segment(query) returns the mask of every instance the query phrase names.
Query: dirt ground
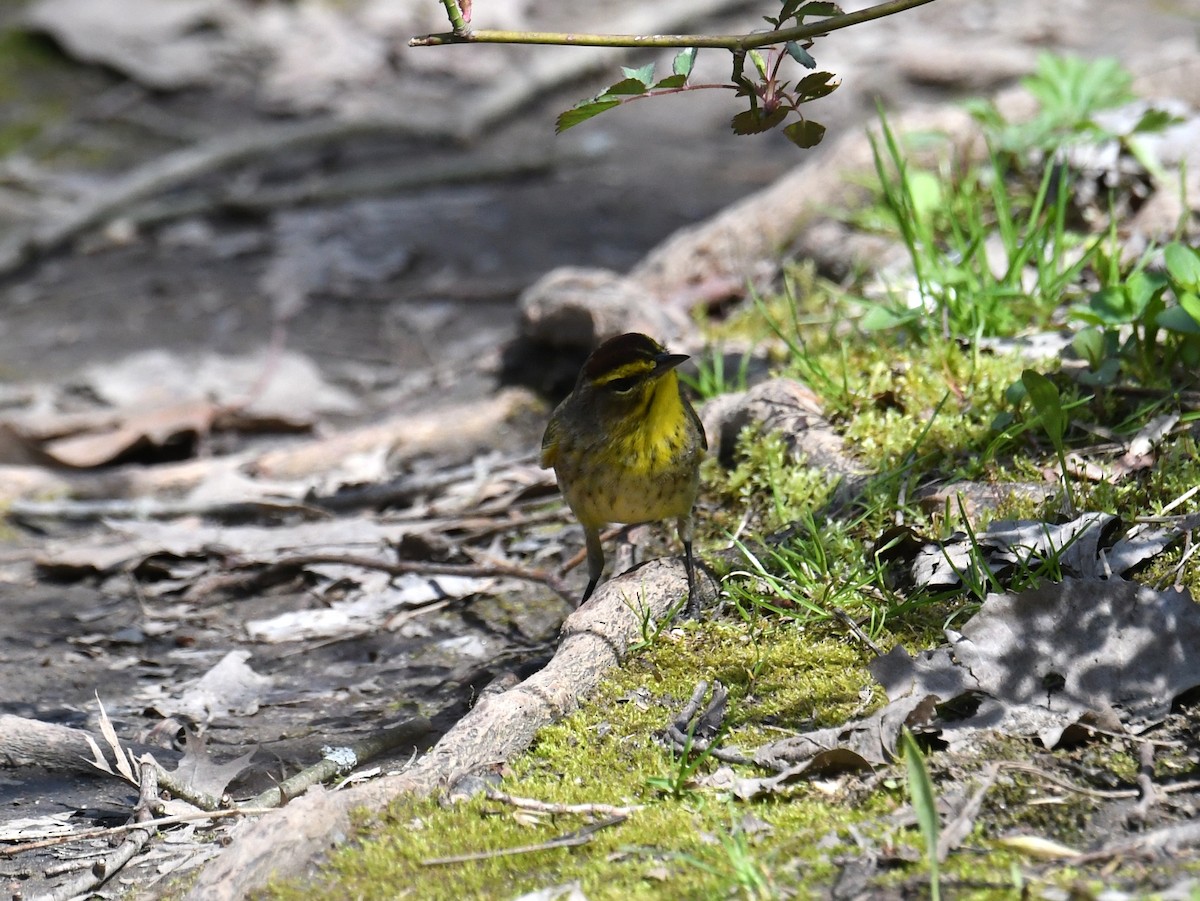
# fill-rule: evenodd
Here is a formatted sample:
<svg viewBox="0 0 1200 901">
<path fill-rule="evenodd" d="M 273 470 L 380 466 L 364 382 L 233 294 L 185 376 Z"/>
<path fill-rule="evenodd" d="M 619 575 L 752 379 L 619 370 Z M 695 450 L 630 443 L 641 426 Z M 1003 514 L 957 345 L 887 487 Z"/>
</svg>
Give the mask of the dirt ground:
<svg viewBox="0 0 1200 901">
<path fill-rule="evenodd" d="M 253 160 L 179 186 L 120 217 L 0 275 L 0 405 L 18 411 L 42 403 L 92 405 L 93 373 L 150 349 L 166 351 L 186 371 L 196 353 L 259 355 L 271 340 L 281 293 L 270 279 L 276 262 L 321 248 L 327 254 L 286 327 L 286 347 L 315 363 L 325 383 L 351 399 L 313 424 L 318 435 L 496 396 L 503 348 L 517 336 L 516 297 L 539 276 L 562 264 L 627 270 L 666 237 L 770 182 L 805 158 L 781 136 L 734 137 L 725 124 L 735 110 L 723 91 L 631 105 L 555 139 L 552 116 L 607 82 L 593 78 L 547 91 L 474 142 L 393 134 L 358 136 Z M 104 520 L 25 519 L 7 524 L 0 547 L 0 713 L 96 730 L 98 693 L 123 738 L 152 742 L 178 736 L 180 699 L 233 650 L 247 651 L 251 669 L 268 680 L 249 707 L 232 703 L 207 722 L 208 747 L 219 760 L 253 750 L 253 763 L 229 788 L 239 797 L 255 794 L 318 758 L 323 745 L 349 742 L 417 713 L 433 717 L 431 731 L 401 750 L 397 760 L 432 743 L 496 677 L 533 670 L 549 657 L 567 603 L 546 586 L 506 585 L 492 597 L 450 603 L 396 628 L 272 643 L 251 639 L 247 624 L 333 604 L 338 596 L 300 572 L 264 588 L 183 597 L 164 583 L 185 578 L 198 555 L 168 550 L 137 554 L 107 571 L 34 564 L 68 547 L 90 547 L 106 535 Z M 1118 55 L 1133 71 L 1154 73 L 1156 61 L 1196 42 L 1200 3 L 1187 0 L 1144 7 L 1119 0 L 1067 0 L 1048 12 L 1041 3 L 937 1 L 926 8 L 832 36 L 814 50 L 820 63 L 844 75 L 845 87 L 821 105 L 830 133 L 859 126 L 879 99 L 895 109 L 993 91 L 1029 69 L 1040 49 Z M 226 89 L 147 90 L 109 69 L 64 60 L 17 79 L 14 103 L 34 105 L 53 97 L 62 134 L 44 164 L 57 180 L 92 187 L 187 143 L 276 121 L 247 94 Z M 0 769 L 0 826 L 61 813 L 77 824 L 123 822 L 134 793 L 116 781 L 22 767 Z M 354 188 L 344 198 L 256 207 L 202 202 L 233 183 L 293 187 L 315 173 L 327 182 L 365 173 L 394 186 L 407 167 L 449 171 L 424 186 Z M 173 456 L 293 447 L 313 434 L 222 434 Z M 542 426 L 536 410 L 493 438 L 495 452 L 515 458 L 532 451 Z M 477 447 L 407 459 L 393 473 L 405 477 L 468 461 Z M 456 532 L 484 548 L 504 519 L 494 511 Z M 552 487 L 532 480 L 512 508 L 531 518 Z M 0 860 L 0 871 L 12 887 L 24 884 L 32 868 L 28 860 Z M 721 31 L 754 26 L 757 6 L 747 3 L 742 14 L 709 24 Z M 420 521 L 413 503 L 379 511 L 381 522 Z M 23 4 L 5 4 L 0 29 L 18 22 Z M 96 113 L 117 98 L 120 114 Z M 552 533 L 567 523 L 562 517 L 543 526 Z M 6 226 L 21 226 L 19 209 Z"/>
</svg>

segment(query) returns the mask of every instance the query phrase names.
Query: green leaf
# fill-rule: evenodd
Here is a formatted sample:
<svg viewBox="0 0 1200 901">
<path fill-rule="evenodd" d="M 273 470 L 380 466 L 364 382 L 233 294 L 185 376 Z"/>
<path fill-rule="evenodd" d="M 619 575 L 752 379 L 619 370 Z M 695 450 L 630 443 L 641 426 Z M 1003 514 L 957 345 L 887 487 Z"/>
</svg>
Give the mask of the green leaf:
<svg viewBox="0 0 1200 901">
<path fill-rule="evenodd" d="M 639 68 L 621 67 L 622 71 L 625 76 L 626 80 L 635 80 L 647 87 L 654 79 L 655 67 L 655 63 L 651 62 Z"/>
<path fill-rule="evenodd" d="M 1161 296 L 1167 283 L 1160 275 L 1140 271 L 1129 274 L 1125 284 L 1125 289 L 1129 310 L 1133 318 L 1143 317 L 1156 296 Z"/>
<path fill-rule="evenodd" d="M 870 308 L 859 320 L 858 325 L 866 331 L 881 331 L 907 325 L 920 318 L 919 311 L 898 310 L 876 305 Z"/>
<path fill-rule="evenodd" d="M 1104 358 L 1105 344 L 1103 332 L 1097 328 L 1089 328 L 1078 331 L 1073 338 L 1071 344 L 1074 351 L 1094 368 Z"/>
<path fill-rule="evenodd" d="M 818 99 L 831 93 L 839 87 L 842 82 L 833 73 L 825 72 L 817 72 L 806 76 L 798 82 L 793 93 L 803 102 Z"/>
<path fill-rule="evenodd" d="M 926 854 L 930 872 L 930 887 L 932 901 L 940 901 L 939 869 L 938 852 L 940 825 L 934 791 L 925 759 L 911 732 L 906 727 L 901 731 L 899 746 L 903 752 L 908 778 L 908 789 L 915 816 L 926 845 Z"/>
<path fill-rule="evenodd" d="M 1057 388 L 1049 378 L 1035 370 L 1027 369 L 1022 372 L 1021 380 L 1025 387 L 1031 403 L 1040 416 L 1042 424 L 1056 450 L 1062 449 L 1069 418 L 1061 406 L 1061 397 Z"/>
<path fill-rule="evenodd" d="M 682 76 L 686 79 L 690 75 L 693 68 L 697 54 L 697 47 L 682 49 L 673 59 L 672 68 L 674 75 L 678 76 Z"/>
<path fill-rule="evenodd" d="M 783 129 L 784 134 L 797 146 L 803 149 L 807 149 L 815 146 L 821 142 L 826 132 L 826 126 L 812 120 L 802 120 L 787 126 Z"/>
<path fill-rule="evenodd" d="M 1012 383 L 1006 388 L 1004 396 L 1007 403 L 1015 406 L 1021 403 L 1029 395 L 1025 385 L 1022 381 L 1019 380 Z"/>
<path fill-rule="evenodd" d="M 560 114 L 556 122 L 556 133 L 560 133 L 602 113 L 616 106 L 620 105 L 620 101 L 613 99 L 596 99 L 581 103 L 575 107 Z"/>
<path fill-rule="evenodd" d="M 804 17 L 813 16 L 830 17 L 843 14 L 841 8 L 835 3 L 816 0 L 809 2 L 802 0 L 785 0 L 780 16 L 781 20 L 795 17 L 798 24 L 803 24 Z"/>
<path fill-rule="evenodd" d="M 1099 367 L 1080 373 L 1076 377 L 1080 384 L 1091 386 L 1107 386 L 1115 383 L 1120 372 L 1120 362 L 1115 356 L 1105 360 Z"/>
<path fill-rule="evenodd" d="M 1089 303 L 1089 307 L 1098 320 L 1104 323 L 1114 325 L 1126 323 L 1131 320 L 1127 296 L 1123 286 L 1115 286 L 1106 288 L 1092 294 Z"/>
<path fill-rule="evenodd" d="M 649 86 L 639 79 L 633 78 L 628 78 L 620 81 L 609 87 L 605 91 L 597 100 L 615 96 L 639 95 L 647 93 Z"/>
<path fill-rule="evenodd" d="M 1184 292 L 1178 296 L 1179 305 L 1187 312 L 1190 317 L 1198 323 L 1200 323 L 1200 296 L 1191 292 Z"/>
<path fill-rule="evenodd" d="M 787 117 L 787 110 L 781 107 L 768 114 L 759 109 L 746 110 L 734 116 L 730 123 L 735 134 L 744 135 L 761 133 L 777 127 Z"/>
<path fill-rule="evenodd" d="M 650 90 L 669 89 L 673 89 L 685 86 L 687 82 L 687 76 L 676 74 L 667 77 L 652 85 Z"/>
<path fill-rule="evenodd" d="M 1151 108 L 1145 111 L 1130 131 L 1129 134 L 1151 133 L 1161 131 L 1169 126 L 1183 121 L 1180 117 L 1161 109 Z"/>
<path fill-rule="evenodd" d="M 785 50 L 791 58 L 802 66 L 809 69 L 815 69 L 817 63 L 805 47 L 794 41 L 790 41 L 785 43 Z"/>
<path fill-rule="evenodd" d="M 765 79 L 768 77 L 766 61 L 762 54 L 757 50 L 753 49 L 748 52 L 749 57 L 754 64 L 761 78 Z"/>
<path fill-rule="evenodd" d="M 1154 320 L 1159 327 L 1171 332 L 1184 335 L 1200 335 L 1200 324 L 1181 306 L 1174 306 L 1161 311 Z"/>
<path fill-rule="evenodd" d="M 1164 257 L 1168 274 L 1173 281 L 1178 285 L 1189 291 L 1195 292 L 1200 291 L 1200 255 L 1192 248 L 1177 242 L 1173 242 L 1164 249 Z"/>
</svg>

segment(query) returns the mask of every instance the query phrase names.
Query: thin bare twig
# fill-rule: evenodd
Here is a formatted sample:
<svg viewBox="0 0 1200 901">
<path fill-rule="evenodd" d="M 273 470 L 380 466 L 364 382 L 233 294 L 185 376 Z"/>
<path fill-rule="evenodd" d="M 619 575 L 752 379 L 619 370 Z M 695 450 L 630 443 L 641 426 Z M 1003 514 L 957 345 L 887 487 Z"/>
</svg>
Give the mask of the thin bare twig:
<svg viewBox="0 0 1200 901">
<path fill-rule="evenodd" d="M 659 35 L 638 35 L 490 30 L 458 30 L 458 25 L 451 19 L 456 31 L 417 36 L 410 39 L 409 46 L 434 46 L 464 43 L 493 43 L 640 48 L 713 48 L 742 51 L 793 41 L 803 41 L 838 30 L 905 11 L 927 3 L 932 0 L 890 0 L 875 6 L 808 24 L 766 32 L 723 35 L 689 34 Z M 447 5 L 453 0 L 442 0 Z"/>
<path fill-rule="evenodd" d="M 624 822 L 626 817 L 614 816 L 587 826 L 570 834 L 542 843 L 428 859 L 420 861 L 421 866 L 433 866 L 472 862 L 508 856 L 582 845 L 590 841 L 594 833 L 604 828 Z"/>
<path fill-rule="evenodd" d="M 379 732 L 349 746 L 324 749 L 321 760 L 247 802 L 245 806 L 251 808 L 276 807 L 301 794 L 311 786 L 340 774 L 346 773 L 358 766 L 383 754 L 405 745 L 413 744 L 432 730 L 432 724 L 427 717 L 417 716 Z"/>
<path fill-rule="evenodd" d="M 236 816 L 248 816 L 266 814 L 273 808 L 260 808 L 239 807 L 212 811 L 205 811 L 161 817 L 141 823 L 131 823 L 110 827 L 98 827 L 66 834 L 61 834 L 6 847 L 0 847 L 0 858 L 14 857 L 27 852 L 85 840 L 117 836 L 137 829 L 162 827 L 200 821 L 221 819 Z"/>
<path fill-rule="evenodd" d="M 315 564 L 327 564 L 351 566 L 381 571 L 396 576 L 411 574 L 471 577 L 505 577 L 540 583 L 574 605 L 577 594 L 569 590 L 561 578 L 547 571 L 527 568 L 498 561 L 484 563 L 462 564 L 439 563 L 426 561 L 389 561 L 358 555 L 330 553 L 312 553 L 281 558 L 268 566 L 257 577 L 298 569 Z"/>
<path fill-rule="evenodd" d="M 937 860 L 944 863 L 948 856 L 970 833 L 974 825 L 986 794 L 994 785 L 999 775 L 1000 764 L 994 761 L 985 767 L 980 785 L 952 819 L 944 827 L 939 834 L 937 848 Z"/>
<path fill-rule="evenodd" d="M 1153 857 L 1179 849 L 1200 844 L 1200 821 L 1189 820 L 1144 833 L 1126 842 L 1117 842 L 1091 852 L 1084 853 L 1070 859 L 1069 864 L 1075 866 L 1123 857 Z"/>
<path fill-rule="evenodd" d="M 54 891 L 41 897 L 36 901 L 65 901 L 98 888 L 110 879 L 144 848 L 155 832 L 153 824 L 155 811 L 161 810 L 162 804 L 158 797 L 157 765 L 148 754 L 140 762 L 139 797 L 134 812 L 134 822 L 126 837 L 116 849 L 102 859 L 95 861 L 87 871 L 56 887 Z"/>
<path fill-rule="evenodd" d="M 545 802 L 535 799 L 510 795 L 489 787 L 485 792 L 488 799 L 533 812 L 554 815 L 599 815 L 607 817 L 619 817 L 624 818 L 639 810 L 644 809 L 642 805 L 617 806 L 605 804 L 592 803 L 570 804 Z"/>
<path fill-rule="evenodd" d="M 1136 779 L 1139 795 L 1138 803 L 1130 813 L 1129 818 L 1132 823 L 1143 824 L 1148 821 L 1151 808 L 1159 802 L 1159 794 L 1154 782 L 1154 746 L 1148 742 L 1141 742 L 1138 749 L 1139 763 L 1139 769 Z"/>
</svg>

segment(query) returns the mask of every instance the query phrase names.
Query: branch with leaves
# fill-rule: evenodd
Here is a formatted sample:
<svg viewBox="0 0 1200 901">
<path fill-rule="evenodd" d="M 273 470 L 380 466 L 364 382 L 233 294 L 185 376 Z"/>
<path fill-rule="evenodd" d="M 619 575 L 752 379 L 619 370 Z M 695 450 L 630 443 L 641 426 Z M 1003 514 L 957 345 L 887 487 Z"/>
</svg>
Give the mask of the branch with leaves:
<svg viewBox="0 0 1200 901">
<path fill-rule="evenodd" d="M 933 0 L 892 0 L 853 13 L 845 14 L 837 4 L 823 0 L 782 0 L 778 14 L 764 17 L 771 31 L 726 35 L 683 34 L 669 35 L 635 35 L 479 30 L 471 28 L 471 0 L 442 0 L 453 31 L 411 38 L 409 46 L 434 46 L 457 43 L 493 43 L 644 48 L 682 48 L 673 61 L 671 74 L 656 81 L 654 63 L 634 68 L 622 67 L 623 77 L 594 97 L 583 101 L 557 118 L 558 133 L 633 100 L 704 89 L 729 89 L 748 100 L 748 108 L 734 116 L 730 124 L 736 134 L 758 134 L 783 125 L 783 133 L 797 146 L 809 149 L 822 141 L 826 128 L 802 114 L 802 105 L 830 94 L 842 83 L 833 73 L 816 71 L 793 82 L 784 78 L 783 66 L 789 60 L 807 69 L 816 69 L 816 63 L 809 51 L 815 38 L 837 30 L 914 8 Z M 691 84 L 690 78 L 700 48 L 727 49 L 733 56 L 732 74 L 728 83 Z M 752 61 L 753 71 L 747 74 L 746 59 Z"/>
</svg>

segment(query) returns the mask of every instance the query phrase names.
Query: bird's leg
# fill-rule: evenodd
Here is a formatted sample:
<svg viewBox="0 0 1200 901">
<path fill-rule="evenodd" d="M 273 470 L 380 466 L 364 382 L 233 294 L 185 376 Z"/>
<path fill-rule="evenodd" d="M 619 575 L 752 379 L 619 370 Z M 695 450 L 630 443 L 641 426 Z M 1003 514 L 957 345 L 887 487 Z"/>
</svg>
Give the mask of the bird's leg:
<svg viewBox="0 0 1200 901">
<path fill-rule="evenodd" d="M 678 531 L 685 550 L 685 561 L 688 590 L 688 599 L 684 611 L 685 618 L 698 618 L 700 611 L 699 597 L 696 590 L 692 535 L 693 527 L 691 514 L 678 518 Z"/>
<path fill-rule="evenodd" d="M 580 606 L 588 601 L 596 587 L 603 572 L 605 557 L 600 537 L 598 525 L 584 525 L 585 533 L 589 579 L 587 586 L 580 602 Z"/>
</svg>

